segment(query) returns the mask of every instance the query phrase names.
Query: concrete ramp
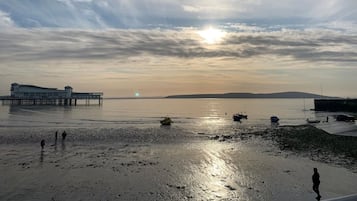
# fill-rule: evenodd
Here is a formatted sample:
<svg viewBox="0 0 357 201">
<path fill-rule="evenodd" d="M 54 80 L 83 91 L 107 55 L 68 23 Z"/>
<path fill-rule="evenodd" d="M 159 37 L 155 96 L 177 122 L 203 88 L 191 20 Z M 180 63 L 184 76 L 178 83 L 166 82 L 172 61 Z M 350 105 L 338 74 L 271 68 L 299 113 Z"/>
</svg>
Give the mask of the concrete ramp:
<svg viewBox="0 0 357 201">
<path fill-rule="evenodd" d="M 357 194 L 353 194 L 353 195 L 344 196 L 336 198 L 334 198 L 323 200 L 324 201 L 357 201 Z"/>
<path fill-rule="evenodd" d="M 352 136 L 356 136 L 357 138 L 357 122 L 345 122 L 331 121 L 327 123 L 325 122 L 314 125 L 314 126 L 327 132 L 331 134 L 339 135 Z"/>
</svg>

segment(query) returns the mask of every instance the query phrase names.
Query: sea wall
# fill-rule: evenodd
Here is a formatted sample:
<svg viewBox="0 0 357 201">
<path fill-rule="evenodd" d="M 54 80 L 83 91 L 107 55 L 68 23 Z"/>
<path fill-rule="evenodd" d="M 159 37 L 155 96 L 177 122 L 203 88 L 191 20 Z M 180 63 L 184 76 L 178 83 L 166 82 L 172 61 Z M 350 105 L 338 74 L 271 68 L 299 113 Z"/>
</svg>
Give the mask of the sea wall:
<svg viewBox="0 0 357 201">
<path fill-rule="evenodd" d="M 357 99 L 315 99 L 314 102 L 315 107 L 315 111 L 342 111 L 353 112 L 357 112 Z"/>
</svg>

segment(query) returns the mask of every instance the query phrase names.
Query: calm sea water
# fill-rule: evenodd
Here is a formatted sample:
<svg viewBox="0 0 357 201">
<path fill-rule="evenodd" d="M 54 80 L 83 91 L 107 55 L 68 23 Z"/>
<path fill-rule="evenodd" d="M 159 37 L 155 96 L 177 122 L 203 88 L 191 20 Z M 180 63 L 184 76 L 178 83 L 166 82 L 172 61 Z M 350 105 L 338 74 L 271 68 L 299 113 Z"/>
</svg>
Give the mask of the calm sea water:
<svg viewBox="0 0 357 201">
<path fill-rule="evenodd" d="M 154 127 L 160 127 L 159 122 L 163 117 L 168 116 L 172 118 L 174 122 L 173 126 L 194 131 L 216 131 L 229 128 L 254 129 L 262 128 L 270 125 L 270 116 L 276 115 L 281 119 L 280 124 L 283 125 L 291 124 L 295 125 L 305 123 L 306 118 L 317 119 L 326 117 L 322 114 L 308 110 L 314 107 L 312 99 L 115 99 L 113 100 L 105 100 L 102 106 L 95 105 L 87 106 L 82 105 L 73 107 L 49 106 L 14 106 L 4 105 L 0 106 L 0 127 L 38 127 L 71 128 L 112 128 L 135 127 L 141 128 Z M 248 115 L 248 119 L 241 122 L 232 122 L 232 115 L 239 112 L 244 113 Z"/>
</svg>

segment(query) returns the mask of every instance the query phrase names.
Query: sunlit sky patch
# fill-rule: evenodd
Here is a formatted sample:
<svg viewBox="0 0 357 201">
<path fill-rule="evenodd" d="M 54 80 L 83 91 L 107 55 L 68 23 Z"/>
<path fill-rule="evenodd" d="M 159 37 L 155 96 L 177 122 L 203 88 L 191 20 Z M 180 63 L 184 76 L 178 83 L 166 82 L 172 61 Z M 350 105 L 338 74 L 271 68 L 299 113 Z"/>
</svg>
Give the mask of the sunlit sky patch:
<svg viewBox="0 0 357 201">
<path fill-rule="evenodd" d="M 219 29 L 214 28 L 211 26 L 209 26 L 209 27 L 202 30 L 198 31 L 198 33 L 202 38 L 205 43 L 211 44 L 215 44 L 221 42 L 223 40 L 226 33 L 223 31 Z"/>
<path fill-rule="evenodd" d="M 162 96 L 174 94 L 191 93 L 258 92 L 301 91 L 320 93 L 322 85 L 325 95 L 357 97 L 355 75 L 357 75 L 357 0 L 288 0 L 284 1 L 266 0 L 237 1 L 223 0 L 219 2 L 207 0 L 160 1 L 156 0 L 51 0 L 0 0 L 0 95 L 8 94 L 10 83 L 15 82 L 62 88 L 66 85 L 70 85 L 77 91 L 103 91 L 107 97 L 121 97 L 136 96 L 131 89 L 138 89 L 146 96 Z"/>
</svg>

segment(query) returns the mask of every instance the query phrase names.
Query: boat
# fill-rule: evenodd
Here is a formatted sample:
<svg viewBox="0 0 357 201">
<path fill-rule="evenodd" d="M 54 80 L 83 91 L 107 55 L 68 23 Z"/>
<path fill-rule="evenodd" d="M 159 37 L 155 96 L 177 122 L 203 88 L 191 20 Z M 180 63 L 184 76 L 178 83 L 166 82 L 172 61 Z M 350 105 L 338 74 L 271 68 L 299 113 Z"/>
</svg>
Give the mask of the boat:
<svg viewBox="0 0 357 201">
<path fill-rule="evenodd" d="M 276 116 L 271 116 L 270 119 L 272 123 L 278 123 L 280 119 Z"/>
<path fill-rule="evenodd" d="M 233 115 L 233 120 L 236 121 L 240 121 L 242 119 L 247 119 L 248 117 L 248 115 L 240 114 L 242 113 L 238 113 Z"/>
<path fill-rule="evenodd" d="M 306 118 L 307 123 L 312 123 L 310 124 L 315 123 L 320 123 L 320 120 L 311 120 L 307 118 L 307 120 Z"/>
<path fill-rule="evenodd" d="M 236 121 L 241 121 L 242 118 L 238 115 L 233 115 L 233 120 Z"/>
<path fill-rule="evenodd" d="M 243 119 L 247 119 L 248 117 L 249 116 L 241 113 L 237 113 L 239 114 L 235 114 L 241 117 Z"/>
<path fill-rule="evenodd" d="M 168 125 L 172 125 L 170 124 L 174 122 L 170 119 L 172 118 L 166 117 L 164 119 L 160 121 L 161 125 L 167 126 Z"/>
</svg>

